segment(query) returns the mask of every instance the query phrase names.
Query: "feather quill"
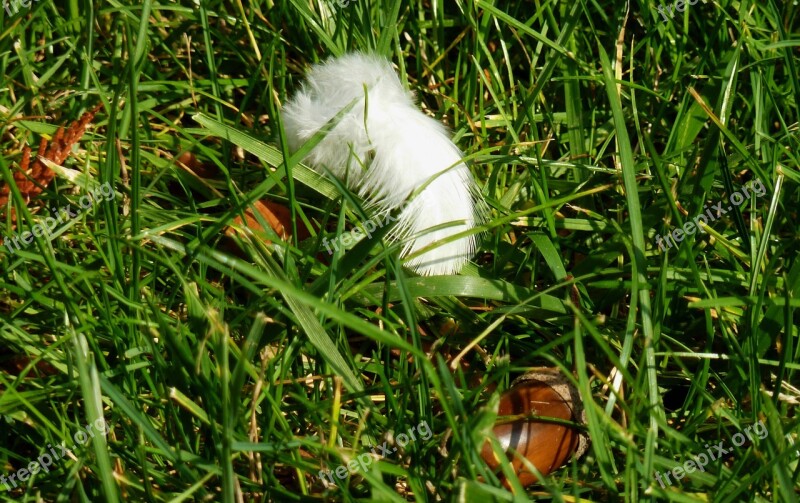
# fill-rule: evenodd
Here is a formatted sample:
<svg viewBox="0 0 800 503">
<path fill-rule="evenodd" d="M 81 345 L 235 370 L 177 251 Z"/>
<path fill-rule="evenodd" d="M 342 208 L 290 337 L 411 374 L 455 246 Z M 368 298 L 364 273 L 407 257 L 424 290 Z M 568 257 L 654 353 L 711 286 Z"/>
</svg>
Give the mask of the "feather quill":
<svg viewBox="0 0 800 503">
<path fill-rule="evenodd" d="M 412 94 L 405 89 L 388 61 L 377 56 L 360 53 L 351 53 L 312 67 L 302 88 L 283 107 L 282 116 L 289 149 L 296 151 L 348 105 L 355 104 L 308 154 L 304 161 L 319 172 L 329 171 L 380 212 L 401 211 L 390 237 L 402 241 L 401 256 L 410 258 L 405 265 L 421 275 L 455 275 L 473 255 L 477 246 L 475 234 L 445 242 L 449 238 L 472 228 L 483 220 L 482 201 L 472 175 L 463 161 L 462 153 L 452 142 L 444 126 L 422 113 L 415 104 Z"/>
</svg>

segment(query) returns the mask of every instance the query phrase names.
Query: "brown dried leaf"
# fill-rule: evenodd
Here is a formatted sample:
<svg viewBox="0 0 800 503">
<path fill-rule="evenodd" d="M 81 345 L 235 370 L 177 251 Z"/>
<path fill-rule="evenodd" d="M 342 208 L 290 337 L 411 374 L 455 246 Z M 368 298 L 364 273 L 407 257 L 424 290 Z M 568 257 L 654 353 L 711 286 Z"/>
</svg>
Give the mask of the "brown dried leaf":
<svg viewBox="0 0 800 503">
<path fill-rule="evenodd" d="M 102 105 L 98 105 L 93 109 L 83 114 L 79 120 L 72 123 L 65 131 L 63 127 L 59 127 L 48 147 L 48 142 L 43 137 L 40 142 L 37 157 L 31 162 L 30 155 L 31 151 L 29 146 L 24 145 L 19 170 L 13 171 L 13 179 L 26 202 L 38 196 L 50 183 L 56 174 L 38 158 L 42 157 L 60 165 L 67 159 L 74 144 L 78 142 Z M 6 207 L 10 196 L 10 187 L 7 183 L 0 187 L 0 207 Z M 12 221 L 16 220 L 13 213 Z"/>
<path fill-rule="evenodd" d="M 291 224 L 290 213 L 288 209 L 281 205 L 265 199 L 260 201 L 254 201 L 253 206 L 281 239 L 287 239 L 290 234 Z M 245 226 L 249 229 L 255 232 L 263 232 L 264 230 L 257 219 L 253 211 L 249 208 L 244 211 L 245 219 Z M 228 226 L 225 230 L 226 235 L 233 237 L 236 231 L 233 226 Z M 241 216 L 236 216 L 233 221 L 234 226 L 242 226 L 243 222 Z"/>
</svg>

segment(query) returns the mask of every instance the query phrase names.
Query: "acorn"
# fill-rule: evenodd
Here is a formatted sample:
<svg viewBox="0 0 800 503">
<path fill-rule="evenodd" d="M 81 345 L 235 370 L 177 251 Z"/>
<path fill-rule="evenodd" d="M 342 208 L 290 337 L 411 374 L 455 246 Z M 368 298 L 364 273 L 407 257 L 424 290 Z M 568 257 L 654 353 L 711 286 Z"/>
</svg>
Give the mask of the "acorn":
<svg viewBox="0 0 800 503">
<path fill-rule="evenodd" d="M 498 420 L 492 428 L 521 484 L 527 486 L 537 482 L 537 476 L 527 469 L 520 457 L 525 457 L 542 475 L 548 475 L 565 464 L 572 456 L 579 457 L 588 449 L 588 437 L 576 427 L 537 418 L 552 418 L 582 424 L 586 422 L 585 413 L 579 393 L 567 378 L 556 368 L 539 368 L 527 373 L 513 382 L 512 387 L 499 398 Z M 494 470 L 507 488 L 511 486 L 499 469 L 500 463 L 490 442 L 486 441 L 482 447 L 481 455 L 489 467 Z"/>
</svg>

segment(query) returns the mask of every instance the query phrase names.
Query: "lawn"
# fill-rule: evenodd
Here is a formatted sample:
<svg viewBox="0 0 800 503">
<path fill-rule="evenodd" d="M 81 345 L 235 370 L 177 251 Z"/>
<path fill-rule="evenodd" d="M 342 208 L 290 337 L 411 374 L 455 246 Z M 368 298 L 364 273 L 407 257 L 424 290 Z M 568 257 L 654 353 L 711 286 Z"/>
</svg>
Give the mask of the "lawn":
<svg viewBox="0 0 800 503">
<path fill-rule="evenodd" d="M 792 1 L 621 1 L 211 0 L 179 1 L 5 0 L 0 11 L 0 216 L 0 502 L 346 501 L 795 501 L 800 492 L 799 335 L 800 9 Z M 388 221 L 367 238 L 352 231 L 379 217 L 339 180 L 315 173 L 288 149 L 280 108 L 299 90 L 310 66 L 356 50 L 388 58 L 424 113 L 446 125 L 465 157 L 488 210 L 477 252 L 459 274 L 421 277 L 405 266 Z M 588 451 L 524 487 L 507 464 L 494 472 L 479 454 L 498 417 L 498 402 L 516 378 L 537 367 L 558 368 L 580 393 L 587 421 L 562 425 L 590 438 Z"/>
</svg>

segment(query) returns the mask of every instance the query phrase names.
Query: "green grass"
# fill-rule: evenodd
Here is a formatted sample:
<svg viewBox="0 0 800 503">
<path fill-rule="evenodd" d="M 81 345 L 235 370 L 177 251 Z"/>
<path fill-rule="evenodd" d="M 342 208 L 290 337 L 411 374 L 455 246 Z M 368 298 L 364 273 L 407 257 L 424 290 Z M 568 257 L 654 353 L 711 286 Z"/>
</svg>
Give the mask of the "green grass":
<svg viewBox="0 0 800 503">
<path fill-rule="evenodd" d="M 0 172 L 6 182 L 20 162 L 22 145 L 37 143 L 100 102 L 103 108 L 64 166 L 85 175 L 75 181 L 64 169 L 27 211 L 12 197 L 21 221 L 15 230 L 4 212 L 4 237 L 29 230 L 56 206 L 75 205 L 91 184 L 110 182 L 117 194 L 16 253 L 0 252 L 0 475 L 8 476 L 103 417 L 110 430 L 15 488 L 0 484 L 1 501 L 528 501 L 793 501 L 799 489 L 800 464 L 788 439 L 799 434 L 798 252 L 800 71 L 800 13 L 794 4 L 777 0 L 698 2 L 664 23 L 656 2 L 355 1 L 343 9 L 323 0 L 155 2 L 41 1 L 10 17 L 0 9 Z M 353 195 L 289 157 L 280 134 L 280 108 L 311 64 L 351 50 L 371 50 L 391 59 L 426 111 L 450 126 L 492 210 L 480 251 L 460 276 L 420 279 L 401 267 L 397 244 L 375 237 L 329 257 L 322 244 L 367 218 Z M 507 491 L 478 456 L 500 391 L 527 368 L 545 365 L 573 372 L 587 407 L 591 450 L 531 488 Z M 251 203 L 264 196 L 290 207 L 295 223 L 318 229 L 308 241 L 242 240 L 236 255 L 221 231 Z M 663 252 L 654 242 L 758 178 L 765 190 Z M 432 431 L 349 478 L 324 485 L 316 477 L 422 424 Z M 662 489 L 656 477 L 721 443 L 730 453 Z M 473 343 L 464 358 L 497 393 L 467 386 L 449 370 L 446 359 Z M 220 168 L 219 178 L 206 185 L 178 167 L 173 159 L 185 150 Z M 761 421 L 769 433 L 736 447 L 733 436 Z"/>
</svg>

